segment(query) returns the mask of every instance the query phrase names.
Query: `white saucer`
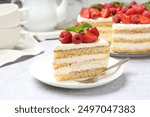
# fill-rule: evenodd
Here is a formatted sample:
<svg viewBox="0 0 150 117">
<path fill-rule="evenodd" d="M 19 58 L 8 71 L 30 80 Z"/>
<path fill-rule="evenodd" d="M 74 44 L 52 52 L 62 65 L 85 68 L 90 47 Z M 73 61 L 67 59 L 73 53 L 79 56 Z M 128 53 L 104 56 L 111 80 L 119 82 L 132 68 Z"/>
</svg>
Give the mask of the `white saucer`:
<svg viewBox="0 0 150 117">
<path fill-rule="evenodd" d="M 57 81 L 54 77 L 54 72 L 52 68 L 52 57 L 45 57 L 43 58 L 42 58 L 38 60 L 31 64 L 30 68 L 29 70 L 32 76 L 36 79 L 46 84 L 57 87 L 73 89 L 79 89 L 90 88 L 106 84 L 118 78 L 119 78 L 119 77 L 123 72 L 123 66 L 114 68 L 110 70 L 102 77 L 103 76 L 97 77 L 99 78 L 97 82 L 88 84 L 80 83 L 82 82 L 72 81 Z M 109 66 L 117 62 L 118 62 L 118 60 L 113 58 L 110 58 L 109 61 Z"/>
</svg>

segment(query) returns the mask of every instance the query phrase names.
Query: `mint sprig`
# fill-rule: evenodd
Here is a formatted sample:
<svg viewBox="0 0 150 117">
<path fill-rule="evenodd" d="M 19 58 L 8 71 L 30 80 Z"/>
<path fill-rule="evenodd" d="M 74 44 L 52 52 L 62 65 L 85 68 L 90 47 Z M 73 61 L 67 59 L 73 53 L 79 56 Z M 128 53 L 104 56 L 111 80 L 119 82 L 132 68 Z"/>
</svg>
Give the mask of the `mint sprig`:
<svg viewBox="0 0 150 117">
<path fill-rule="evenodd" d="M 117 5 L 123 6 L 127 5 L 123 2 L 122 2 L 115 1 L 111 3 L 114 5 Z"/>
<path fill-rule="evenodd" d="M 94 4 L 89 7 L 94 8 L 95 8 L 99 10 L 100 12 L 102 10 L 102 6 L 101 8 L 100 4 Z"/>
<path fill-rule="evenodd" d="M 145 3 L 146 9 L 149 10 L 150 10 L 150 1 L 149 1 Z"/>
<path fill-rule="evenodd" d="M 79 24 L 76 28 L 76 26 L 72 26 L 67 28 L 66 31 L 70 32 L 70 31 L 78 33 L 85 32 L 86 29 L 88 28 L 92 28 L 92 25 L 88 23 L 84 22 L 86 23 Z"/>
</svg>

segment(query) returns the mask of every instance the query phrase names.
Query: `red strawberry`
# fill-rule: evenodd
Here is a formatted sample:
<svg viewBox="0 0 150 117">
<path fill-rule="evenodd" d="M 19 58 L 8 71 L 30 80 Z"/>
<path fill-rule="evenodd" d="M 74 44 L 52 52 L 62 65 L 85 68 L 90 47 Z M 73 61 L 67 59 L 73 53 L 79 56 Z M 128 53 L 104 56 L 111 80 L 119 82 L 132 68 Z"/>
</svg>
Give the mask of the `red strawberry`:
<svg viewBox="0 0 150 117">
<path fill-rule="evenodd" d="M 87 30 L 88 33 L 92 33 L 98 37 L 99 37 L 99 32 L 96 27 L 94 27 L 92 28 Z"/>
<path fill-rule="evenodd" d="M 127 6 L 123 6 L 121 10 L 122 13 L 126 13 L 128 11 L 128 7 Z"/>
<path fill-rule="evenodd" d="M 64 44 L 69 43 L 73 42 L 72 41 L 72 34 L 69 32 L 64 31 L 60 33 L 62 34 L 59 35 L 59 41 Z"/>
<path fill-rule="evenodd" d="M 130 24 L 131 22 L 130 23 L 131 16 L 130 16 L 123 14 L 118 14 L 118 15 L 122 22 L 126 24 Z"/>
<path fill-rule="evenodd" d="M 143 14 L 144 16 L 150 18 L 150 11 L 144 11 Z"/>
<path fill-rule="evenodd" d="M 83 38 L 82 34 L 76 33 L 75 34 L 74 33 L 72 37 L 72 41 L 74 44 L 78 44 L 82 43 L 83 39 Z"/>
<path fill-rule="evenodd" d="M 114 24 L 115 23 L 120 23 L 120 19 L 117 15 L 112 18 Z"/>
<path fill-rule="evenodd" d="M 84 33 L 83 36 L 83 41 L 84 43 L 88 43 L 95 42 L 98 38 L 95 34 L 87 32 L 88 33 Z"/>
<path fill-rule="evenodd" d="M 114 6 L 114 5 L 110 3 L 106 3 L 105 5 L 104 3 L 104 8 L 107 9 L 115 7 Z"/>
<path fill-rule="evenodd" d="M 131 8 L 132 9 L 128 9 L 126 13 L 126 15 L 133 15 L 137 12 L 135 10 Z"/>
<path fill-rule="evenodd" d="M 101 16 L 104 18 L 108 18 L 110 16 L 111 12 L 110 13 L 109 9 L 102 9 L 101 12 Z"/>
<path fill-rule="evenodd" d="M 115 8 L 111 8 L 108 10 L 112 13 L 110 14 L 116 14 L 117 13 L 117 9 Z"/>
<path fill-rule="evenodd" d="M 78 26 L 80 23 L 76 21 L 75 23 L 75 27 L 79 27 Z"/>
<path fill-rule="evenodd" d="M 137 2 L 136 1 L 132 1 L 130 4 L 130 5 L 134 6 L 132 5 L 137 5 Z"/>
<path fill-rule="evenodd" d="M 100 13 L 98 9 L 94 8 L 90 8 L 89 11 L 90 9 L 90 15 L 92 19 L 95 19 L 99 17 L 100 15 Z"/>
<path fill-rule="evenodd" d="M 88 8 L 82 8 L 81 13 L 80 11 L 80 15 L 84 18 L 90 18 L 90 12 Z"/>
<path fill-rule="evenodd" d="M 121 10 L 121 6 L 119 6 L 116 8 L 117 12 Z"/>
<path fill-rule="evenodd" d="M 140 4 L 140 8 L 141 6 L 145 11 L 146 8 L 145 4 Z"/>
<path fill-rule="evenodd" d="M 131 19 L 130 22 L 134 24 L 139 24 L 140 22 L 139 15 L 134 15 L 130 17 L 132 18 Z"/>
<path fill-rule="evenodd" d="M 142 8 L 142 7 L 138 5 L 134 5 L 133 8 L 137 14 L 142 14 L 144 12 L 144 8 Z"/>
<path fill-rule="evenodd" d="M 141 24 L 150 24 L 150 18 L 146 17 L 142 15 L 139 16 Z"/>
</svg>

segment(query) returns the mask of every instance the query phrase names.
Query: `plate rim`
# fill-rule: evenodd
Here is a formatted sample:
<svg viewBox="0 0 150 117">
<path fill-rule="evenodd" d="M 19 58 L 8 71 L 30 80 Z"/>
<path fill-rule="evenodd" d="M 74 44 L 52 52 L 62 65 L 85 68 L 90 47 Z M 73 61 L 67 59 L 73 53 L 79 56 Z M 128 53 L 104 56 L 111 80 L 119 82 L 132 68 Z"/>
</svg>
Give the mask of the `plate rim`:
<svg viewBox="0 0 150 117">
<path fill-rule="evenodd" d="M 146 57 L 150 57 L 150 52 L 146 53 L 137 53 L 131 54 L 133 53 L 129 54 L 131 53 L 110 53 L 110 56 L 113 57 L 126 57 L 137 58 Z"/>
<path fill-rule="evenodd" d="M 106 79 L 100 80 L 99 78 L 99 81 L 97 82 L 93 83 L 87 83 L 89 84 L 83 83 L 79 83 L 78 81 L 78 84 L 74 85 L 72 86 L 74 87 L 70 87 L 70 85 L 65 85 L 67 84 L 62 83 L 61 86 L 59 82 L 62 82 L 60 81 L 58 81 L 58 83 L 53 82 L 49 82 L 49 83 L 44 80 L 41 80 L 41 78 L 39 78 L 33 74 L 32 69 L 34 65 L 35 64 L 43 59 L 45 59 L 49 57 L 50 58 L 49 56 L 46 56 L 41 58 L 37 60 L 36 60 L 32 63 L 31 64 L 29 68 L 29 71 L 32 77 L 33 78 L 45 84 L 55 87 L 69 89 L 81 89 L 92 88 L 104 85 L 109 83 L 119 78 L 123 73 L 124 69 L 124 65 L 121 66 L 116 68 L 114 72 L 115 73 L 113 73 L 108 77 L 112 77 L 110 79 Z M 118 61 L 117 59 L 110 57 L 108 58 L 111 59 Z M 68 84 L 67 81 L 62 81 L 64 82 L 66 82 Z M 100 81 L 102 81 L 104 82 L 99 82 Z M 72 81 L 75 82 L 77 81 Z"/>
</svg>

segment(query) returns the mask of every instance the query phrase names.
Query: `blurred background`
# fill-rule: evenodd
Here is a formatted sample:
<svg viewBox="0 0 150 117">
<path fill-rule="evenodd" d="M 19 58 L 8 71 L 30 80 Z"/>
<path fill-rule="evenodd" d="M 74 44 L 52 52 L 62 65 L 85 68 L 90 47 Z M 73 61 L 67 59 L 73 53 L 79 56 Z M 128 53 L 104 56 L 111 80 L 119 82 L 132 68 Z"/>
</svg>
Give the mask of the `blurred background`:
<svg viewBox="0 0 150 117">
<path fill-rule="evenodd" d="M 67 13 L 68 15 L 64 23 L 70 23 L 75 21 L 82 7 L 86 7 L 89 6 L 94 3 L 100 2 L 104 3 L 102 2 L 106 2 L 106 0 L 68 0 L 68 5 L 69 3 L 67 10 L 68 8 Z M 12 1 L 10 0 L 0 0 L 0 3 L 9 3 Z M 137 1 L 139 3 L 145 2 L 150 0 L 134 0 Z M 119 0 L 118 1 L 130 2 L 133 0 Z M 107 0 L 107 2 L 116 1 L 114 0 Z M 57 0 L 58 3 L 62 2 L 60 1 L 62 0 Z M 21 4 L 19 3 L 18 3 L 19 5 Z M 44 0 L 43 1 L 44 3 Z"/>
</svg>

